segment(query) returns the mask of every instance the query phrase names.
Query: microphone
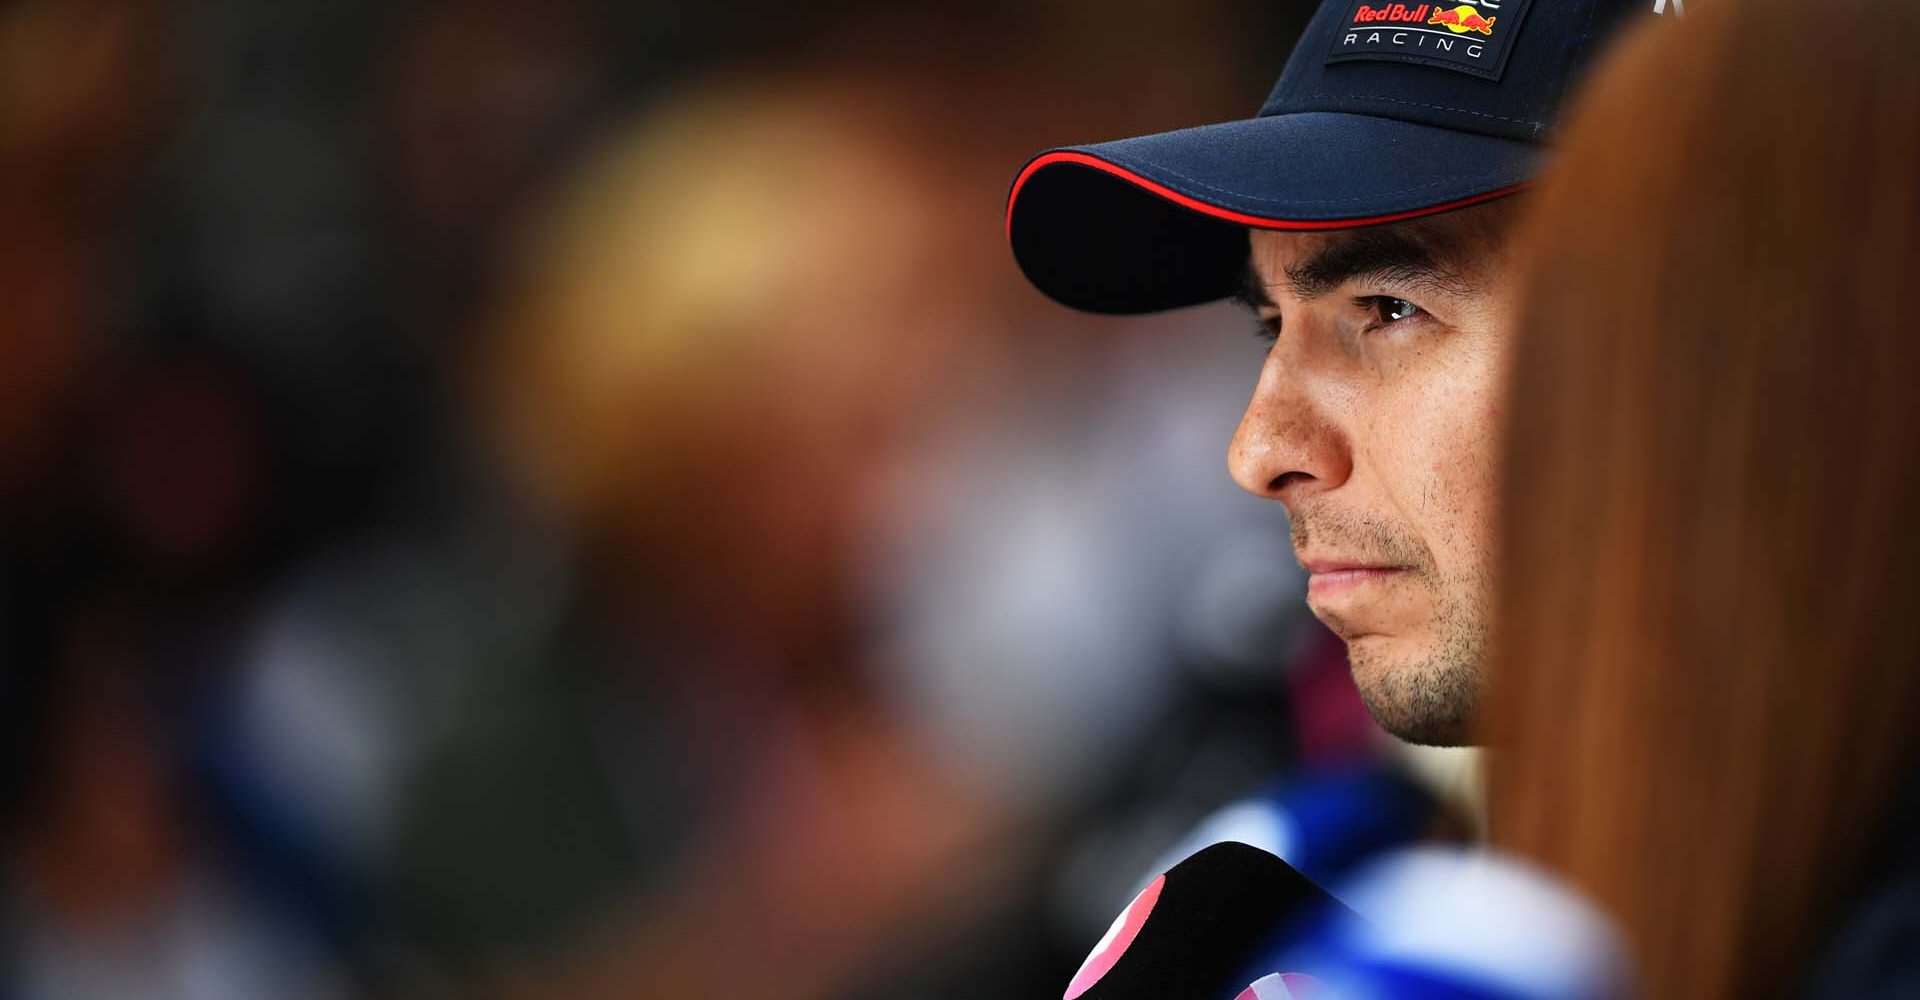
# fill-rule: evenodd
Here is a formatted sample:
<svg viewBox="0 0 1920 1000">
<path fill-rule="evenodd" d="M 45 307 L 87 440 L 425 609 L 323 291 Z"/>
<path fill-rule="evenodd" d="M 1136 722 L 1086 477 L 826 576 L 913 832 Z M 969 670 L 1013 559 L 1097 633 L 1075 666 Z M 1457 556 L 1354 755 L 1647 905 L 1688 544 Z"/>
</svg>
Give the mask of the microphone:
<svg viewBox="0 0 1920 1000">
<path fill-rule="evenodd" d="M 1305 996 L 1320 1000 L 1610 1000 L 1629 995 L 1624 951 L 1609 922 L 1577 893 L 1538 869 L 1485 851 L 1418 846 L 1397 852 L 1364 869 L 1340 894 L 1358 912 L 1343 912 L 1271 949 L 1243 973 L 1240 1000 L 1267 1000 Z M 1312 988 L 1282 992 L 1279 971 L 1306 973 Z"/>
<path fill-rule="evenodd" d="M 1278 857 L 1245 844 L 1229 842 L 1211 845 L 1177 864 L 1147 885 L 1114 921 L 1073 978 L 1062 1000 L 1221 1000 L 1247 984 L 1241 976 L 1268 943 L 1293 926 L 1346 910 L 1338 901 Z"/>
</svg>

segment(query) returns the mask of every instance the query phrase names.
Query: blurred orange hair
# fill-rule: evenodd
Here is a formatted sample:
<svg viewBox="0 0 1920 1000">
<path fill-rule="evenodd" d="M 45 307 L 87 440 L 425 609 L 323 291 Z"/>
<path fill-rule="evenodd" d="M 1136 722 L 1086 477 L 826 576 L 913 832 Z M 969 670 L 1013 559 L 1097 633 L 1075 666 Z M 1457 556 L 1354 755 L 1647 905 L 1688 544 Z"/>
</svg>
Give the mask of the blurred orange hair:
<svg viewBox="0 0 1920 1000">
<path fill-rule="evenodd" d="M 1800 987 L 1913 770 L 1916 652 L 1920 650 L 1920 326 L 1906 300 L 1920 263 L 1920 6 L 1869 1 L 1718 0 L 1680 21 L 1653 19 L 1582 97 L 1522 238 L 1529 273 L 1510 383 L 1497 674 L 1486 725 L 1495 841 L 1563 872 L 1618 918 L 1639 958 L 1646 996 L 1692 1000 L 1780 995 Z"/>
</svg>

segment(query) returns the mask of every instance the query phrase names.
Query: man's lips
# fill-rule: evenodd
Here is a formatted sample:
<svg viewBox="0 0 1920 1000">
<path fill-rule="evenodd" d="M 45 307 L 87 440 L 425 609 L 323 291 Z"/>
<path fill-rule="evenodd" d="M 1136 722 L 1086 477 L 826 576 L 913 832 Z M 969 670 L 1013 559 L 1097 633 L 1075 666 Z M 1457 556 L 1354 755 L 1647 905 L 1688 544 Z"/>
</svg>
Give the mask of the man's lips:
<svg viewBox="0 0 1920 1000">
<path fill-rule="evenodd" d="M 1310 574 L 1308 589 L 1309 597 L 1324 597 L 1357 587 L 1390 579 L 1405 571 L 1406 567 L 1386 564 L 1373 564 L 1332 559 L 1302 559 L 1302 565 Z"/>
</svg>

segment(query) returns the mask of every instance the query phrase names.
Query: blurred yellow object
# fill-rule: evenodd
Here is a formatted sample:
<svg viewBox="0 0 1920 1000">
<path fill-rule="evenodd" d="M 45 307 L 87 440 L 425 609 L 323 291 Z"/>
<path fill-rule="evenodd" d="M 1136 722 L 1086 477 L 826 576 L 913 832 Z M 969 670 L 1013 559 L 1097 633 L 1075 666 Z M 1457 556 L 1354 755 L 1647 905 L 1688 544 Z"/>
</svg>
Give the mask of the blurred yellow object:
<svg viewBox="0 0 1920 1000">
<path fill-rule="evenodd" d="M 500 316 L 493 379 L 506 429 L 524 465 L 566 510 L 596 518 L 614 507 L 655 511 L 698 483 L 706 452 L 776 436 L 790 449 L 810 432 L 824 450 L 857 447 L 863 419 L 885 420 L 907 382 L 915 351 L 910 297 L 928 276 L 938 234 L 889 139 L 870 123 L 803 95 L 771 99 L 750 90 L 721 87 L 685 97 L 616 136 L 561 195 L 525 245 L 523 281 Z"/>
</svg>

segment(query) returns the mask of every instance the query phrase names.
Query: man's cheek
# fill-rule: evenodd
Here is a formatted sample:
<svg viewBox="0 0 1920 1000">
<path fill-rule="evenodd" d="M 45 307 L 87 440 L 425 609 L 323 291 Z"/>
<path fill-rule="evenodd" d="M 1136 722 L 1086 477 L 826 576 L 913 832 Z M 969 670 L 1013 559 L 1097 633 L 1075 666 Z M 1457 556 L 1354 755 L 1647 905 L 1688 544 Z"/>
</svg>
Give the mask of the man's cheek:
<svg viewBox="0 0 1920 1000">
<path fill-rule="evenodd" d="M 1426 514 L 1437 521 L 1447 523 L 1475 521 L 1491 502 L 1494 490 L 1498 439 L 1494 408 L 1482 405 L 1465 409 L 1460 419 L 1447 425 L 1443 439 L 1434 441 L 1424 457 L 1424 488 L 1419 492 L 1426 501 Z"/>
<path fill-rule="evenodd" d="M 1450 575 L 1477 566 L 1489 538 L 1494 485 L 1487 464 L 1470 456 L 1462 455 L 1454 458 L 1435 462 L 1430 466 L 1428 483 L 1421 493 L 1431 500 L 1420 515 L 1439 573 Z"/>
</svg>

